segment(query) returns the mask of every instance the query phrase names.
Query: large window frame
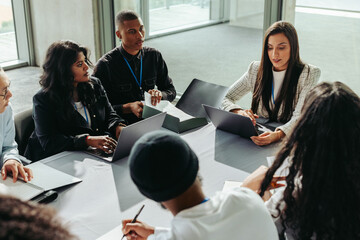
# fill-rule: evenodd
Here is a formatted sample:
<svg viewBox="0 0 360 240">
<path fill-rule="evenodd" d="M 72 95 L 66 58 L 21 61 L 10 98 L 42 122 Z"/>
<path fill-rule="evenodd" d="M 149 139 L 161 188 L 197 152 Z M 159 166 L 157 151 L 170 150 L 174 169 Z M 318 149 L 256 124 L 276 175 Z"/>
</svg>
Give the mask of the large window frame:
<svg viewBox="0 0 360 240">
<path fill-rule="evenodd" d="M 102 55 L 109 51 L 115 47 L 117 42 L 115 34 L 114 11 L 114 0 L 105 0 L 101 1 L 98 1 L 97 8 L 98 6 L 99 20 L 100 44 L 100 55 Z M 150 31 L 146 31 L 145 39 L 149 39 L 172 34 L 189 30 L 191 30 L 220 23 L 225 22 L 229 20 L 229 16 L 230 2 L 227 0 L 217 0 L 211 2 L 210 11 L 210 19 L 207 23 L 194 24 L 185 28 L 183 27 L 172 28 L 170 31 L 163 31 L 157 34 L 149 35 Z M 149 29 L 149 1 L 138 1 L 137 2 L 138 9 L 137 9 L 141 16 L 144 23 L 145 28 Z M 218 19 L 216 20 L 210 20 L 212 19 Z"/>
<path fill-rule="evenodd" d="M 33 65 L 35 64 L 33 43 L 32 38 L 31 31 L 31 27 L 30 8 L 29 0 L 24 0 L 20 1 L 16 0 L 12 0 L 12 7 L 14 19 L 16 42 L 18 57 L 19 59 L 1 63 L 2 67 L 6 70 L 29 65 Z"/>
</svg>

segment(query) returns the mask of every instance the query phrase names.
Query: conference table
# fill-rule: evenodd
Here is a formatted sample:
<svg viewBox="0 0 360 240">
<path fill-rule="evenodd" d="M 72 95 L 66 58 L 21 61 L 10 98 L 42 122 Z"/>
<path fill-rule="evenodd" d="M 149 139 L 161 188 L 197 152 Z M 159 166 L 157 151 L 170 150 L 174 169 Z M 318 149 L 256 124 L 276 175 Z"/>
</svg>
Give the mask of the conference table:
<svg viewBox="0 0 360 240">
<path fill-rule="evenodd" d="M 57 209 L 58 213 L 73 234 L 82 239 L 96 239 L 122 224 L 122 219 L 132 219 L 144 203 L 146 205 L 138 219 L 154 226 L 170 227 L 172 216 L 170 212 L 164 209 L 157 203 L 143 197 L 133 183 L 130 176 L 127 157 L 114 162 L 108 162 L 84 152 L 75 152 L 66 151 L 42 160 L 42 162 L 56 169 L 82 179 L 80 183 L 58 189 L 59 195 L 57 199 L 49 205 Z M 272 144 L 268 146 L 257 146 L 252 141 L 230 133 L 218 130 L 210 123 L 205 126 L 181 134 L 182 138 L 189 144 L 198 156 L 200 165 L 199 174 L 201 175 L 204 193 L 209 197 L 222 190 L 225 181 L 229 180 L 241 182 L 253 171 L 261 165 L 267 165 L 266 157 L 274 155 L 279 148 L 279 144 Z"/>
</svg>

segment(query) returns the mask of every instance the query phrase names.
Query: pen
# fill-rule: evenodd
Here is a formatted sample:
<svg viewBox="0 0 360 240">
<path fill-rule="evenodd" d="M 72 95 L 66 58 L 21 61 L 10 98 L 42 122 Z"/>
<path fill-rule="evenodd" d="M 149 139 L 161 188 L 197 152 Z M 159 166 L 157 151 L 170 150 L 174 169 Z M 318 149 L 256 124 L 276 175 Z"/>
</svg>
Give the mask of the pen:
<svg viewBox="0 0 360 240">
<path fill-rule="evenodd" d="M 142 205 L 142 206 L 131 222 L 131 223 L 135 223 L 137 219 L 137 218 L 143 209 L 145 205 Z M 126 236 L 124 233 L 121 239 L 121 240 Z"/>
</svg>

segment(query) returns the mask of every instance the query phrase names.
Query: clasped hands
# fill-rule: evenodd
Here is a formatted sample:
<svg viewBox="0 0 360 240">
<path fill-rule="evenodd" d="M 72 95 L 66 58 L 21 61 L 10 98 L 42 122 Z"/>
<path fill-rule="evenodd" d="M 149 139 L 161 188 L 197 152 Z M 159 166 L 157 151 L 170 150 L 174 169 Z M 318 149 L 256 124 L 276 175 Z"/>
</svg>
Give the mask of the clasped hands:
<svg viewBox="0 0 360 240">
<path fill-rule="evenodd" d="M 263 133 L 258 136 L 252 136 L 251 139 L 255 144 L 260 146 L 267 145 L 271 143 L 279 141 L 283 137 L 286 135 L 280 130 L 277 130 L 273 132 L 272 131 L 268 131 Z M 258 115 L 253 113 L 253 111 L 251 110 L 234 109 L 230 112 L 236 113 L 243 116 L 250 118 L 250 119 L 255 127 L 256 124 L 256 118 L 258 118 Z"/>
</svg>

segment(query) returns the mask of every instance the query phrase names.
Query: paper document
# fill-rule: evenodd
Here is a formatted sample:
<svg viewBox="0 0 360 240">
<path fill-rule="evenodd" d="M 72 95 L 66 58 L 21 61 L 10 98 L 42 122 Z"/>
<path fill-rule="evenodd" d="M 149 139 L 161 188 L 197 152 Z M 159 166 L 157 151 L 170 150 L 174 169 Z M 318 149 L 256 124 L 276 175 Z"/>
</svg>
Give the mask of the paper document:
<svg viewBox="0 0 360 240">
<path fill-rule="evenodd" d="M 111 240 L 120 239 L 123 234 L 122 231 L 122 225 L 119 225 L 119 226 L 110 231 L 102 236 L 96 239 L 99 240 Z"/>
<path fill-rule="evenodd" d="M 166 112 L 166 113 L 175 117 L 179 118 L 180 122 L 193 118 L 193 116 L 187 114 L 181 110 L 177 108 L 167 100 L 162 100 L 155 106 L 154 107 L 151 103 L 151 96 L 149 93 L 145 92 L 145 105 L 156 109 L 162 112 Z"/>
<path fill-rule="evenodd" d="M 242 183 L 243 182 L 233 181 L 225 181 L 222 191 L 225 192 L 223 191 L 228 191 L 234 188 L 241 187 Z"/>
</svg>

